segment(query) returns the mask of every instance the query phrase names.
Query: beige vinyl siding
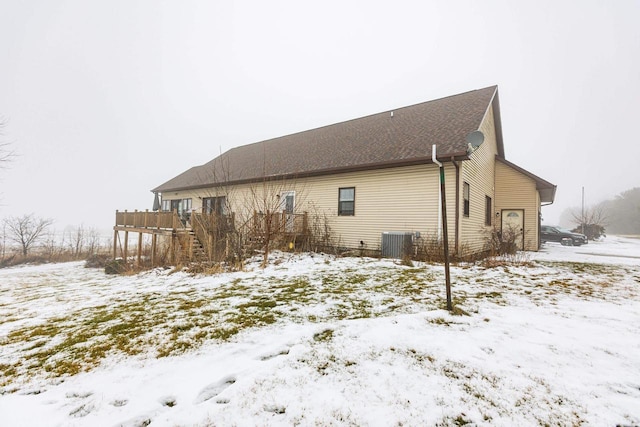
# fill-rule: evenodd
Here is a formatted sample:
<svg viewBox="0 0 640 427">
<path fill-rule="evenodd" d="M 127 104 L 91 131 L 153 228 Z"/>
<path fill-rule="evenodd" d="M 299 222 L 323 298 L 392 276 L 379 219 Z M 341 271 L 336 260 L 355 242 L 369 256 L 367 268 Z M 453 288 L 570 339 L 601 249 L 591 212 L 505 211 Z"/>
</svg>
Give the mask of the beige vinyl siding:
<svg viewBox="0 0 640 427">
<path fill-rule="evenodd" d="M 218 190 L 215 195 L 226 195 L 231 208 L 236 215 L 236 224 L 241 224 L 257 209 L 266 206 L 272 209 L 278 206 L 276 195 L 286 191 L 295 191 L 295 209 L 297 213 L 308 212 L 311 221 L 319 217 L 326 217 L 338 245 L 353 248 L 360 247 L 360 241 L 364 242 L 367 249 L 380 250 L 381 233 L 387 231 L 400 231 L 419 232 L 424 238 L 438 234 L 439 174 L 437 166 L 430 164 L 405 167 L 346 173 L 292 180 L 240 185 Z M 450 164 L 446 164 L 447 199 L 448 203 L 450 243 L 454 243 L 455 181 L 455 168 Z M 339 188 L 355 187 L 355 216 L 338 216 L 338 200 Z M 168 193 L 162 196 L 170 199 L 192 197 L 193 209 L 201 210 L 201 197 L 211 197 L 212 189 Z M 256 194 L 259 201 L 254 203 Z"/>
<path fill-rule="evenodd" d="M 460 185 L 460 207 L 459 211 L 460 231 L 460 239 L 459 244 L 461 253 L 475 253 L 484 250 L 486 242 L 492 227 L 485 225 L 485 210 L 486 196 L 490 196 L 494 205 L 496 197 L 494 189 L 495 157 L 497 153 L 497 146 L 493 111 L 493 107 L 490 107 L 485 118 L 482 123 L 480 129 L 484 135 L 484 143 L 471 155 L 470 160 L 462 161 Z M 470 217 L 463 216 L 463 182 L 470 183 Z M 496 219 L 492 218 L 494 224 Z"/>
<path fill-rule="evenodd" d="M 538 208 L 540 205 L 540 200 L 535 181 L 501 162 L 496 162 L 496 201 L 495 206 L 496 212 L 501 212 L 502 209 L 524 209 L 524 246 L 525 250 L 538 250 Z"/>
</svg>

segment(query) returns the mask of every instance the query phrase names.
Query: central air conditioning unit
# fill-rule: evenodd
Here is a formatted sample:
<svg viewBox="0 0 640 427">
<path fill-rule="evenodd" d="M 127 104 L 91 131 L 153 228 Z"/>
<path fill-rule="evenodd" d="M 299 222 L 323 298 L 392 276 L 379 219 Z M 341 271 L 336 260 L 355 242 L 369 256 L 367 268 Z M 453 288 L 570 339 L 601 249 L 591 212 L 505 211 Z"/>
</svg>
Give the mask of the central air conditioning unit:
<svg viewBox="0 0 640 427">
<path fill-rule="evenodd" d="M 413 246 L 414 232 L 383 232 L 381 240 L 381 253 L 382 257 L 393 258 L 397 258 L 399 259 L 413 254 Z"/>
</svg>

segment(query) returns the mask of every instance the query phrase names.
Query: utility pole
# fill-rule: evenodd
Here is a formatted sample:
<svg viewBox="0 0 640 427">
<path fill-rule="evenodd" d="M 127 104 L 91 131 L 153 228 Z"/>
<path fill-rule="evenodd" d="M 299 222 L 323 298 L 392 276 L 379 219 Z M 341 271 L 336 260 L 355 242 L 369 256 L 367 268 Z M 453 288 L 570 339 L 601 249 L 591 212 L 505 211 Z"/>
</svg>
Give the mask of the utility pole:
<svg viewBox="0 0 640 427">
<path fill-rule="evenodd" d="M 585 221 L 584 204 L 584 185 L 582 188 L 582 203 L 581 222 L 581 232 L 584 236 L 585 231 L 584 229 L 585 225 Z"/>
</svg>

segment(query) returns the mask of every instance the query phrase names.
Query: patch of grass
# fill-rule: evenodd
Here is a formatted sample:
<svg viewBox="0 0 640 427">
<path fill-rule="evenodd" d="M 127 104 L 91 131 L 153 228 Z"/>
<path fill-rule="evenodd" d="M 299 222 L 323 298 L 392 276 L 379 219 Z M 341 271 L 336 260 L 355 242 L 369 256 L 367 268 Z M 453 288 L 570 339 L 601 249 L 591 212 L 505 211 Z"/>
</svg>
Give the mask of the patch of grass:
<svg viewBox="0 0 640 427">
<path fill-rule="evenodd" d="M 425 364 L 423 363 L 428 362 L 432 365 L 435 361 L 435 359 L 432 355 L 424 353 L 419 352 L 414 349 L 410 349 L 406 352 L 411 358 L 415 360 L 421 364 Z"/>
<path fill-rule="evenodd" d="M 450 326 L 451 322 L 450 322 L 445 319 L 441 317 L 437 317 L 437 318 L 428 319 L 428 322 L 433 324 L 440 325 Z"/>
<path fill-rule="evenodd" d="M 333 333 L 334 333 L 333 329 L 326 329 L 313 335 L 314 342 L 315 341 L 320 342 L 324 342 L 331 341 L 333 337 Z"/>
</svg>

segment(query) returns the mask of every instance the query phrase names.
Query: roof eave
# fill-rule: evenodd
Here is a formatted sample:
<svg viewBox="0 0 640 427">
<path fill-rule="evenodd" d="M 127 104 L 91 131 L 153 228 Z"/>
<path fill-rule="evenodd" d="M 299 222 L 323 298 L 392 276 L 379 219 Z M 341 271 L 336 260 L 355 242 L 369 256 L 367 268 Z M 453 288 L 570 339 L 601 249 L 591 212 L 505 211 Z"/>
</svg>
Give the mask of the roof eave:
<svg viewBox="0 0 640 427">
<path fill-rule="evenodd" d="M 397 161 L 373 163 L 364 165 L 356 165 L 347 167 L 333 168 L 304 172 L 284 174 L 279 174 L 262 177 L 258 177 L 231 181 L 215 182 L 184 186 L 162 188 L 162 185 L 150 190 L 154 192 L 162 193 L 202 189 L 207 188 L 237 185 L 269 181 L 296 179 L 323 176 L 353 172 L 411 166 L 423 164 L 434 164 L 430 155 L 425 157 L 409 159 L 404 161 Z M 468 152 L 458 152 L 456 153 L 449 153 L 442 157 L 438 156 L 440 162 L 447 162 L 469 160 Z"/>
</svg>

